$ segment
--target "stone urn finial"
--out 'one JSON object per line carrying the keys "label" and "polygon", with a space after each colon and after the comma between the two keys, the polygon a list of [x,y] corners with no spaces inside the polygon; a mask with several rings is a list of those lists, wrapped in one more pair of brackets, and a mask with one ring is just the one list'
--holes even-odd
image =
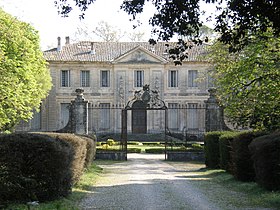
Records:
{"label": "stone urn finial", "polygon": [[77,97],[79,95],[83,95],[84,90],[79,88],[80,89],[76,89],[75,92],[77,93]]}
{"label": "stone urn finial", "polygon": [[211,88],[209,89],[208,90],[209,94],[210,92],[210,97],[214,97],[216,95],[217,89],[215,88]]}
{"label": "stone urn finial", "polygon": [[78,89],[75,90],[75,91],[77,95],[76,100],[84,100],[83,94],[84,90],[80,88]]}

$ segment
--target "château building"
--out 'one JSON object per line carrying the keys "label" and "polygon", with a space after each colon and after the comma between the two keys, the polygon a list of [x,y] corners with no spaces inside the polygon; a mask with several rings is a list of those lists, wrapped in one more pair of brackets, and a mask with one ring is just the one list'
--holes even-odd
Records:
{"label": "ch\u00e2teau building", "polygon": [[[41,112],[36,114],[32,120],[28,125],[30,130],[54,131],[62,128],[67,124],[69,117],[69,105],[75,98],[75,90],[81,87],[84,91],[84,97],[89,103],[89,132],[106,133],[121,133],[121,111],[134,96],[135,91],[140,91],[146,83],[152,91],[156,91],[168,108],[168,126],[169,130],[176,132],[198,131],[203,132],[205,128],[205,116],[203,108],[205,101],[209,96],[208,90],[212,85],[208,73],[213,68],[203,57],[206,51],[206,45],[194,46],[188,51],[188,58],[182,62],[182,65],[175,65],[173,60],[170,59],[168,54],[169,48],[174,47],[176,43],[166,43],[160,42],[152,46],[147,42],[97,42],[83,41],[71,44],[67,36],[63,47],[59,37],[57,48],[51,49],[44,52],[45,59],[47,60],[51,75],[53,86],[46,100],[42,101]],[[148,133],[155,133],[164,130],[164,113],[161,111],[150,111],[147,115],[146,124]],[[132,120],[128,121],[128,132],[131,132]]]}

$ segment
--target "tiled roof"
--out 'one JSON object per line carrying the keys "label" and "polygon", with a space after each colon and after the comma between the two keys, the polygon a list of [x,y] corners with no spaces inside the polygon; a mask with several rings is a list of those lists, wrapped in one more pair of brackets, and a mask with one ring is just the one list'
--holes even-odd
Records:
{"label": "tiled roof", "polygon": [[[47,61],[73,61],[96,62],[111,62],[135,48],[141,46],[150,51],[163,58],[167,59],[169,57],[166,54],[167,47],[165,42],[159,42],[155,45],[151,45],[147,42],[93,42],[94,53],[91,52],[92,45],[90,41],[84,41],[76,43],[64,45],[59,51],[55,48],[44,52],[44,56]],[[188,52],[188,59],[185,61],[199,61],[204,60],[199,56],[206,52],[205,45],[201,45],[192,47]],[[168,44],[170,48],[177,43],[173,42]]]}

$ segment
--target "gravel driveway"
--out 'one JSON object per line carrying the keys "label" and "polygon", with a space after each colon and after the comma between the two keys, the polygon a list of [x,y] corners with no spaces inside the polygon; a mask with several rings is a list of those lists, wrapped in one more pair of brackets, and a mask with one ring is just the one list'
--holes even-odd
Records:
{"label": "gravel driveway", "polygon": [[100,165],[104,169],[104,173],[97,183],[92,189],[90,193],[83,199],[80,205],[80,209],[95,209],[118,210],[122,209],[127,210],[167,210],[190,209],[205,210],[209,209],[213,210],[226,209],[236,209],[229,206],[225,207],[226,203],[221,201],[215,202],[207,197],[211,189],[207,192],[201,190],[193,184],[196,179],[202,179],[195,176],[196,170],[205,166],[202,164],[170,164],[164,160],[164,155],[134,154],[129,154],[128,161],[105,165]]}

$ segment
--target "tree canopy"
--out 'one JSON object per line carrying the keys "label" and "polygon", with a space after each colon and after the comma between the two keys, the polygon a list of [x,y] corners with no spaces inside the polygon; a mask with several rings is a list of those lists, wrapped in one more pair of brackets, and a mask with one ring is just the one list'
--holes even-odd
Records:
{"label": "tree canopy", "polygon": [[[209,4],[218,4],[217,8],[221,10],[215,17],[216,21],[215,30],[220,33],[220,40],[228,45],[231,51],[236,51],[242,49],[245,45],[249,44],[253,34],[255,34],[259,31],[266,32],[269,27],[273,32],[274,35],[278,36],[280,31],[280,0],[275,0],[124,0],[121,6],[122,9],[132,16],[131,20],[137,20],[137,15],[143,12],[145,3],[150,1],[157,11],[150,19],[149,22],[153,27],[152,34],[156,35],[158,40],[168,41],[176,34],[183,37],[191,37],[195,42],[200,43],[204,40],[199,40],[199,30],[202,25],[202,21],[198,18],[203,14],[199,4],[199,1],[205,2]],[[56,0],[55,3],[58,8],[61,15],[66,16],[70,13],[73,8],[70,3],[74,3],[81,11],[81,18],[85,17],[85,12],[89,6],[97,0]],[[180,45],[185,44],[183,41]],[[218,6],[222,4],[226,6]]]}
{"label": "tree canopy", "polygon": [[28,24],[20,21],[0,9],[0,79],[0,131],[12,129],[20,120],[27,120],[31,118],[34,110],[39,108],[42,99],[46,97],[51,87],[51,78],[44,58],[39,45],[39,37],[37,31]]}
{"label": "tree canopy", "polygon": [[[274,130],[280,128],[280,42],[280,38],[275,38],[272,32],[267,32],[263,33],[262,31],[257,37],[250,39],[253,40],[238,53],[228,53],[228,47],[220,42],[218,42],[210,47],[209,59],[214,64],[213,76],[222,105],[225,107],[225,112],[231,121],[239,126],[263,129]],[[262,36],[268,37],[262,40]]]}

